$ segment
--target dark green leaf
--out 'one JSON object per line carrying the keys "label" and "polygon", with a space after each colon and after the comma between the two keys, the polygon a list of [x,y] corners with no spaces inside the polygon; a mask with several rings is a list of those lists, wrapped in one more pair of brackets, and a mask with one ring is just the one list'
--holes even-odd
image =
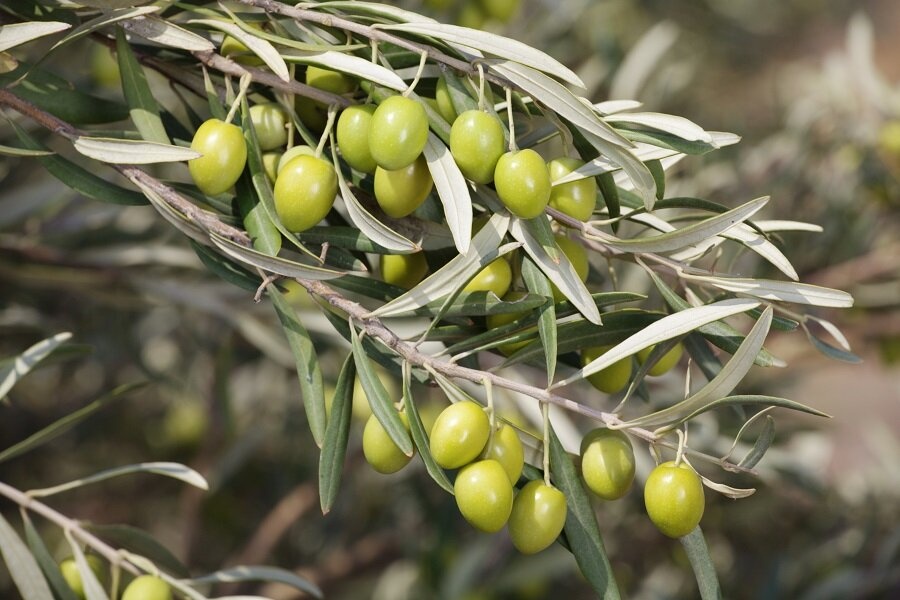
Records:
{"label": "dark green leaf", "polygon": [[710,349],[706,340],[696,332],[692,332],[683,339],[683,344],[695,364],[700,368],[707,380],[711,380],[718,374],[722,367],[721,363],[715,355]]}
{"label": "dark green leaf", "polygon": [[862,359],[856,354],[834,346],[823,341],[807,330],[807,337],[816,349],[824,355],[834,359],[853,364],[861,363]]}
{"label": "dark green leaf", "polygon": [[405,411],[407,415],[413,442],[422,458],[428,473],[438,485],[450,494],[454,494],[453,487],[442,468],[437,464],[430,450],[429,439],[410,390],[410,381],[403,377],[403,395]]}
{"label": "dark green leaf", "polygon": [[255,249],[271,256],[276,256],[281,248],[282,236],[278,229],[268,216],[262,203],[258,201],[253,192],[253,186],[249,177],[245,172],[237,182],[235,189],[238,209],[243,220],[244,228],[248,234]]}
{"label": "dark green leaf", "polygon": [[23,454],[55,439],[114,400],[125,394],[145,386],[147,383],[140,382],[129,384],[121,385],[80,409],[58,420],[22,441],[0,452],[0,463]]}
{"label": "dark green leaf", "polygon": [[775,438],[775,420],[771,415],[767,415],[763,429],[750,452],[741,460],[738,466],[750,469],[754,468],[762,458]]}
{"label": "dark green leaf", "polygon": [[350,331],[353,353],[360,382],[367,397],[373,413],[399,450],[408,456],[413,456],[414,450],[409,433],[400,418],[397,410],[394,406],[395,399],[391,399],[375,371],[354,327],[351,326]]}
{"label": "dark green leaf", "polygon": [[23,512],[23,523],[27,542],[32,554],[39,565],[56,598],[60,600],[79,600],[63,577],[58,565],[46,547],[42,539],[27,514]]}
{"label": "dark green leaf", "polygon": [[[658,200],[662,200],[664,198],[665,190],[665,173],[661,161],[657,159],[648,161],[645,163],[653,178],[656,185],[656,196]],[[657,204],[655,208],[659,208]]]}
{"label": "dark green leaf", "polygon": [[327,514],[330,510],[339,490],[346,451],[352,414],[352,403],[354,383],[356,376],[356,370],[353,355],[349,354],[345,360],[336,383],[332,403],[330,416],[325,432],[325,438],[320,455],[319,464],[319,488],[320,504],[323,514]]}
{"label": "dark green leaf", "polygon": [[278,582],[293,587],[319,599],[323,598],[322,592],[316,585],[301,577],[289,571],[275,567],[257,566],[235,566],[200,577],[195,578],[190,581],[196,584],[203,584],[233,582],[256,581]]}
{"label": "dark green leaf", "polygon": [[129,113],[134,124],[144,140],[156,142],[163,144],[171,144],[160,116],[159,106],[154,97],[143,70],[134,55],[130,45],[126,39],[125,32],[121,27],[116,27],[116,53],[118,61],[124,95],[129,107]]}
{"label": "dark green leaf", "polygon": [[376,244],[369,239],[358,229],[354,227],[348,227],[327,225],[329,226],[316,226],[297,235],[302,242],[314,244],[322,244],[327,242],[332,247],[338,247],[361,252],[384,254],[390,254],[391,251]]}
{"label": "dark green leaf", "polygon": [[214,252],[208,247],[191,240],[190,241],[193,249],[205,266],[211,271],[226,281],[248,291],[255,292],[261,283],[260,278],[245,269],[240,265]]}
{"label": "dark green leaf", "polygon": [[[597,175],[598,186],[610,217],[615,218],[620,216],[619,192],[615,182],[614,175],[611,171]],[[613,222],[613,232],[617,231],[618,222]]]}
{"label": "dark green leaf", "polygon": [[567,513],[564,531],[570,548],[583,574],[598,595],[605,600],[614,600],[620,597],[610,562],[606,554],[594,511],[571,459],[551,428],[550,435],[550,461],[554,482],[565,495],[567,500]]}
{"label": "dark green leaf", "polygon": [[828,414],[794,401],[785,398],[763,395],[736,395],[723,398],[710,403],[680,420],[680,422],[686,422],[707,411],[724,406],[741,405],[772,406],[794,410],[817,416],[831,418]]}
{"label": "dark green leaf", "polygon": [[701,600],[717,600],[722,598],[721,591],[713,562],[702,532],[699,525],[689,534],[680,538],[696,577],[700,594]]}
{"label": "dark green leaf", "polygon": [[295,360],[303,404],[311,432],[317,445],[321,448],[324,441],[326,425],[326,410],[321,372],[316,351],[307,331],[297,317],[293,308],[274,286],[269,286],[268,292],[285,333]]}
{"label": "dark green leaf", "polygon": [[27,547],[5,518],[0,514],[0,552],[7,566],[12,579],[19,591],[23,600],[53,600],[53,596],[37,562]]}
{"label": "dark green leaf", "polygon": [[644,142],[659,147],[664,148],[691,155],[697,155],[704,154],[716,149],[712,144],[700,141],[690,141],[662,131],[640,130],[629,129],[625,123],[617,123],[616,128],[618,132],[631,141]]}
{"label": "dark green leaf", "polygon": [[[120,187],[90,172],[59,155],[54,154],[36,158],[51,174],[72,189],[88,197],[98,200],[115,204],[126,205],[143,205],[149,203],[143,194]],[[34,150],[45,150],[47,149],[19,126],[13,123],[16,132],[25,147]]]}
{"label": "dark green leaf", "polygon": [[189,576],[189,571],[185,565],[149,533],[136,527],[118,524],[109,525],[87,524],[85,528],[117,547],[121,547],[151,560],[162,569],[177,577],[183,578]]}
{"label": "dark green leaf", "polygon": [[531,259],[525,258],[522,262],[522,277],[529,291],[535,293],[546,300],[539,310],[538,327],[539,335],[545,352],[547,382],[554,382],[557,354],[557,331],[556,314],[552,297],[552,289],[549,281]]}

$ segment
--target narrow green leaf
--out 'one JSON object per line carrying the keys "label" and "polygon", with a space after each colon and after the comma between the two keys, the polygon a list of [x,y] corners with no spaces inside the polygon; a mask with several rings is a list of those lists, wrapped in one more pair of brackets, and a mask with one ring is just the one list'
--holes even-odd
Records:
{"label": "narrow green leaf", "polygon": [[56,421],[20,442],[9,447],[0,453],[0,463],[25,453],[53,440],[66,432],[79,423],[111,402],[123,395],[145,386],[145,382],[121,385],[104,395],[78,410]]}
{"label": "narrow green leaf", "polygon": [[437,192],[444,209],[445,219],[452,233],[457,250],[462,254],[467,253],[471,242],[472,222],[472,203],[468,185],[465,179],[446,145],[439,140],[434,134],[429,133],[427,142],[423,152]]}
{"label": "narrow green leaf", "polygon": [[355,227],[331,225],[325,226],[315,226],[297,235],[301,242],[313,244],[321,244],[327,242],[332,247],[338,247],[354,251],[379,254],[390,254],[395,253],[391,249],[381,246],[370,239],[359,229]]}
{"label": "narrow green leaf", "polygon": [[[800,403],[785,398],[763,395],[733,395],[710,403],[681,419],[680,422],[685,422],[690,420],[703,413],[720,407],[741,405],[756,406],[769,406],[785,408],[817,416],[831,418],[828,414]],[[631,421],[627,425],[632,425]]]}
{"label": "narrow green leaf", "polygon": [[169,462],[151,462],[128,465],[104,470],[89,476],[48,488],[28,490],[31,497],[45,497],[124,475],[136,473],[150,473],[177,479],[203,490],[208,490],[208,483],[198,472],[182,464]]}
{"label": "narrow green leaf", "polygon": [[[120,205],[147,205],[147,199],[141,194],[134,191],[125,189],[107,181],[57,154],[38,157],[38,159],[48,172],[73,190],[93,199]],[[46,150],[46,148],[16,124],[12,124],[19,138],[27,148],[34,150]]]}
{"label": "narrow green leaf", "polygon": [[555,483],[566,496],[568,509],[564,529],[569,546],[583,574],[599,597],[605,600],[617,600],[620,596],[610,562],[607,556],[594,511],[571,459],[552,429],[550,433],[550,452],[551,470]]}
{"label": "narrow green leaf", "polygon": [[251,581],[264,581],[281,583],[295,588],[320,599],[324,597],[322,591],[313,583],[289,571],[279,568],[263,566],[235,566],[200,577],[195,578],[190,581],[195,584],[228,583]]}
{"label": "narrow green leaf", "polygon": [[545,351],[547,382],[553,383],[557,359],[557,330],[556,313],[552,299],[552,289],[550,283],[533,261],[525,258],[522,263],[522,277],[529,291],[544,297],[547,301],[540,307],[539,314],[538,327],[539,335]]}
{"label": "narrow green leaf", "polygon": [[155,15],[149,15],[126,21],[121,25],[128,31],[153,42],[174,48],[186,50],[193,52],[198,51],[210,51],[215,50],[215,46],[208,40]]}
{"label": "narrow green leaf", "polygon": [[30,157],[49,156],[55,154],[54,152],[47,150],[33,150],[4,145],[0,145],[0,155],[26,157]]}
{"label": "narrow green leaf", "polygon": [[71,25],[67,23],[52,21],[45,21],[41,22],[14,23],[4,25],[0,31],[0,53],[9,49],[41,37],[62,31],[71,27]]}
{"label": "narrow green leaf", "polygon": [[238,181],[235,188],[237,205],[243,221],[244,228],[247,232],[255,249],[271,256],[276,256],[281,248],[282,236],[277,227],[269,217],[262,202],[254,196],[251,177],[245,172]]}
{"label": "narrow green leaf", "polygon": [[701,600],[721,600],[722,595],[714,565],[702,532],[699,526],[690,533],[679,539],[685,550],[695,575],[698,584]]}
{"label": "narrow green leaf", "polygon": [[237,243],[211,231],[209,237],[212,242],[226,254],[240,262],[257,267],[267,272],[281,275],[287,277],[296,277],[304,279],[321,280],[341,277],[343,272],[303,262],[268,255]]}
{"label": "narrow green leaf", "polygon": [[190,242],[193,249],[204,265],[208,269],[226,281],[248,291],[255,292],[261,283],[260,278],[243,268],[239,265],[191,239]]}
{"label": "narrow green leaf", "polygon": [[[657,200],[663,200],[665,193],[665,172],[661,162],[658,158],[654,160],[646,161],[645,164],[653,177],[656,187],[656,196]],[[654,208],[659,209],[658,204]]]}
{"label": "narrow green leaf", "polygon": [[413,442],[423,460],[427,471],[432,478],[439,486],[450,494],[454,494],[454,488],[443,469],[439,466],[431,453],[429,439],[417,407],[410,389],[410,381],[403,377],[403,398],[405,410],[407,415]]}
{"label": "narrow green leaf", "polygon": [[835,308],[848,308],[853,306],[853,298],[850,294],[840,290],[807,284],[766,279],[736,278],[711,276],[697,276],[696,280],[705,282],[726,291],[753,296],[767,300]]}
{"label": "narrow green leaf", "polygon": [[[479,292],[460,293],[440,314],[445,318],[482,316],[526,312],[546,303],[546,298],[538,295],[532,294],[512,301],[499,298],[492,292]],[[426,306],[416,310],[414,314],[422,316],[436,316],[444,305],[443,301],[435,301]]]}
{"label": "narrow green leaf", "polygon": [[129,525],[115,524],[110,525],[86,524],[85,528],[118,548],[122,548],[151,560],[162,569],[173,574],[178,577],[189,577],[189,571],[185,565],[164,546],[146,531]]}
{"label": "narrow green leaf", "polygon": [[211,78],[207,69],[203,69],[204,85],[208,106],[212,117],[223,120],[227,117],[227,112],[223,103],[218,94],[217,89]]}
{"label": "narrow green leaf", "polygon": [[61,345],[72,337],[71,333],[63,332],[41,341],[33,345],[20,354],[11,358],[8,364],[0,367],[0,399],[4,398],[17,382],[21,379],[39,363]]}
{"label": "narrow green leaf", "polygon": [[127,40],[123,28],[116,28],[116,51],[121,77],[123,91],[132,120],[144,140],[165,144],[172,144],[160,117],[159,105],[153,95],[142,67],[138,62]]}
{"label": "narrow green leaf", "polygon": [[808,339],[818,351],[830,358],[853,364],[861,363],[862,359],[854,353],[832,345],[820,339],[805,328]]}
{"label": "narrow green leaf", "polygon": [[303,404],[311,432],[317,445],[321,448],[325,438],[326,414],[322,376],[316,351],[308,332],[297,317],[293,307],[285,300],[283,295],[273,286],[269,286],[268,293],[285,333],[295,360]]}
{"label": "narrow green leaf", "polygon": [[339,490],[349,435],[350,424],[352,415],[352,402],[354,383],[356,376],[355,362],[352,353],[347,356],[342,367],[335,386],[330,415],[325,432],[325,436],[319,459],[319,494],[322,513],[327,514],[330,510]]}
{"label": "narrow green leaf", "polygon": [[53,600],[53,596],[37,562],[27,547],[6,519],[0,513],[0,552],[8,568],[9,573],[24,600]]}
{"label": "narrow green leaf", "polygon": [[65,535],[68,541],[80,575],[86,600],[110,600],[98,578],[88,563],[79,543],[74,538],[70,530],[66,530]]}
{"label": "narrow green leaf", "polygon": [[[618,189],[615,182],[614,176],[612,172],[606,172],[597,176],[598,186],[602,197],[611,218],[616,218],[620,216],[620,207]],[[618,222],[613,223],[613,230],[617,230]]]}
{"label": "narrow green leaf", "polygon": [[352,348],[359,379],[369,401],[373,413],[400,451],[409,456],[413,456],[414,448],[409,433],[403,424],[394,405],[395,400],[391,399],[377,375],[363,347],[356,329],[351,324],[350,331]]}
{"label": "narrow green leaf", "polygon": [[753,447],[739,463],[738,466],[750,469],[754,468],[763,457],[773,441],[775,436],[775,419],[770,415],[766,415],[766,419],[763,428],[758,437]]}
{"label": "narrow green leaf", "polygon": [[79,600],[65,580],[56,561],[50,553],[30,519],[27,512],[22,512],[23,524],[29,549],[40,567],[57,600]]}

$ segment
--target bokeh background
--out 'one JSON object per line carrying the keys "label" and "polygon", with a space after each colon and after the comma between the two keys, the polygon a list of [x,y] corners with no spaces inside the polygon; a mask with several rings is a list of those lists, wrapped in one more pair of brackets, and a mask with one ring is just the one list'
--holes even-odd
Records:
{"label": "bokeh background", "polygon": [[[443,19],[498,31],[540,47],[576,69],[588,84],[591,99],[635,98],[648,110],[684,115],[707,129],[739,133],[741,144],[678,164],[668,194],[706,197],[730,205],[771,194],[765,218],[807,221],[824,227],[824,233],[785,233],[784,244],[803,281],[849,290],[857,300],[853,310],[816,312],[842,329],[862,363],[853,364],[824,357],[800,332],[773,333],[768,345],[790,368],[752,373],[743,390],[792,398],[833,415],[829,420],[778,413],[776,442],[759,467],[759,479],[732,479],[729,484],[759,488],[755,495],[737,502],[709,494],[704,526],[727,598],[900,598],[900,117],[900,3],[893,0],[522,0],[506,21],[489,18],[477,0],[398,3]],[[379,476],[366,466],[360,453],[361,420],[355,421],[340,499],[326,517],[318,510],[317,451],[305,425],[292,359],[271,307],[205,272],[190,247],[148,207],[118,208],[79,197],[29,163],[4,157],[0,159],[0,355],[9,356],[58,331],[73,331],[78,357],[56,361],[23,380],[0,408],[0,446],[5,447],[121,383],[147,379],[151,385],[115,403],[52,444],[0,467],[0,479],[22,489],[52,485],[118,464],[155,460],[181,461],[203,473],[212,484],[208,494],[148,475],[119,479],[56,497],[50,503],[67,515],[98,523],[128,523],[150,531],[197,574],[232,564],[273,564],[295,570],[319,584],[329,598],[420,599],[590,598],[571,556],[558,546],[533,557],[518,556],[505,535],[480,535],[464,524],[451,498],[434,485],[417,462],[394,476]],[[621,501],[597,507],[608,551],[625,595],[632,598],[694,598],[696,585],[680,544],[661,537],[645,518],[639,489]],[[333,378],[345,353],[302,293],[291,296],[316,340],[325,370]],[[691,439],[717,449],[740,425],[726,415],[702,420]],[[270,586],[231,589],[289,599],[296,592]],[[65,554],[61,532],[45,530],[52,549]],[[106,95],[120,93],[103,80],[84,81]],[[0,574],[0,597],[15,597],[5,574]],[[764,265],[747,264],[748,273],[766,274]],[[675,374],[658,385],[682,386]],[[98,58],[93,54],[67,58],[75,63]]]}

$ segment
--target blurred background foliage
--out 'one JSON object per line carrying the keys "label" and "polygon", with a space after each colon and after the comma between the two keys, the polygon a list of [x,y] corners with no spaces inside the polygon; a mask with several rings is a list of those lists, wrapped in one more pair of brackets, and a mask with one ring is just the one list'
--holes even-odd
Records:
{"label": "blurred background foliage", "polygon": [[[75,333],[68,360],[57,360],[21,381],[0,411],[0,441],[5,447],[121,383],[148,379],[153,385],[122,399],[60,439],[25,458],[0,465],[0,479],[24,488],[48,486],[115,465],[151,460],[179,460],[205,474],[212,487],[208,494],[166,481],[133,476],[55,497],[52,504],[69,516],[99,523],[129,523],[151,532],[197,573],[232,564],[273,564],[297,570],[319,584],[330,598],[590,598],[570,555],[557,545],[533,558],[516,554],[506,536],[484,536],[464,524],[451,498],[431,483],[420,464],[389,477],[375,474],[360,457],[361,418],[354,423],[344,487],[333,511],[323,517],[318,509],[317,452],[304,420],[292,357],[269,305],[207,273],[185,240],[148,207],[114,207],[77,196],[30,161],[3,157],[0,166],[0,355],[9,356],[60,330]],[[589,98],[638,98],[648,109],[683,115],[708,129],[737,132],[742,144],[679,164],[668,195],[701,196],[729,204],[770,193],[766,218],[799,220],[821,225],[825,233],[788,233],[783,243],[802,280],[848,290],[857,298],[853,311],[818,313],[843,329],[863,364],[836,363],[815,352],[801,336],[772,334],[770,350],[790,363],[788,370],[747,379],[745,391],[789,397],[834,415],[830,421],[780,414],[775,445],[760,466],[761,480],[735,479],[728,484],[760,487],[754,496],[734,503],[712,494],[703,523],[728,598],[897,598],[900,590],[900,211],[900,4],[891,0],[704,0],[521,0],[505,21],[485,16],[484,2],[407,1],[399,4],[440,18],[499,31],[544,49],[576,69],[590,87]],[[694,598],[696,584],[680,545],[659,535],[646,518],[638,489],[621,501],[599,507],[601,528],[622,589],[632,598]],[[316,342],[325,372],[333,382],[344,354],[327,324],[300,290],[291,294]],[[115,74],[101,70],[109,52],[98,44],[90,55],[56,56],[52,68],[82,78],[84,61],[94,61],[94,92],[113,99],[119,96]],[[702,419],[691,435],[715,445],[719,432],[734,434],[741,421]],[[243,589],[286,599],[296,592],[271,586]],[[0,580],[0,597],[14,593],[8,582]],[[682,386],[673,374],[659,385]],[[765,267],[747,263],[748,275]]]}

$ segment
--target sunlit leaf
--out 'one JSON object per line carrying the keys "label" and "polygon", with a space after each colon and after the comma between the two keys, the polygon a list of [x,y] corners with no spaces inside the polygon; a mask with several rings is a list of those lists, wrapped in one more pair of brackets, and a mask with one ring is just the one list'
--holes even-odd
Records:
{"label": "sunlit leaf", "polygon": [[154,142],[81,136],[75,139],[74,146],[81,154],[102,162],[118,164],[144,164],[185,161],[201,157],[200,153],[189,148]]}
{"label": "sunlit leaf", "polygon": [[0,30],[0,52],[1,52],[36,39],[71,28],[70,24],[61,22],[51,21],[39,21],[37,22],[17,23],[5,24]]}
{"label": "sunlit leaf", "polygon": [[129,31],[143,38],[161,45],[193,52],[214,50],[215,46],[210,41],[175,24],[153,15],[146,15],[123,22],[122,26]]}
{"label": "sunlit leaf", "polygon": [[460,170],[447,147],[434,134],[429,133],[427,142],[423,152],[437,192],[443,206],[446,219],[454,238],[456,247],[462,255],[468,252],[471,238],[472,222],[472,205],[468,185]]}
{"label": "sunlit leaf", "polygon": [[343,272],[306,263],[268,255],[237,243],[211,231],[208,238],[224,253],[240,262],[257,267],[267,272],[289,277],[296,277],[304,279],[319,280],[331,279],[342,276]]}
{"label": "sunlit leaf", "polygon": [[0,368],[0,399],[4,398],[18,381],[20,380],[39,363],[63,343],[71,339],[72,333],[64,332],[38,342],[12,359],[10,363]]}
{"label": "sunlit leaf", "polygon": [[222,31],[242,43],[268,66],[277,77],[286,82],[290,80],[289,70],[283,58],[270,42],[246,32],[235,24],[226,21],[211,19],[196,19],[189,21],[190,24],[203,25]]}

